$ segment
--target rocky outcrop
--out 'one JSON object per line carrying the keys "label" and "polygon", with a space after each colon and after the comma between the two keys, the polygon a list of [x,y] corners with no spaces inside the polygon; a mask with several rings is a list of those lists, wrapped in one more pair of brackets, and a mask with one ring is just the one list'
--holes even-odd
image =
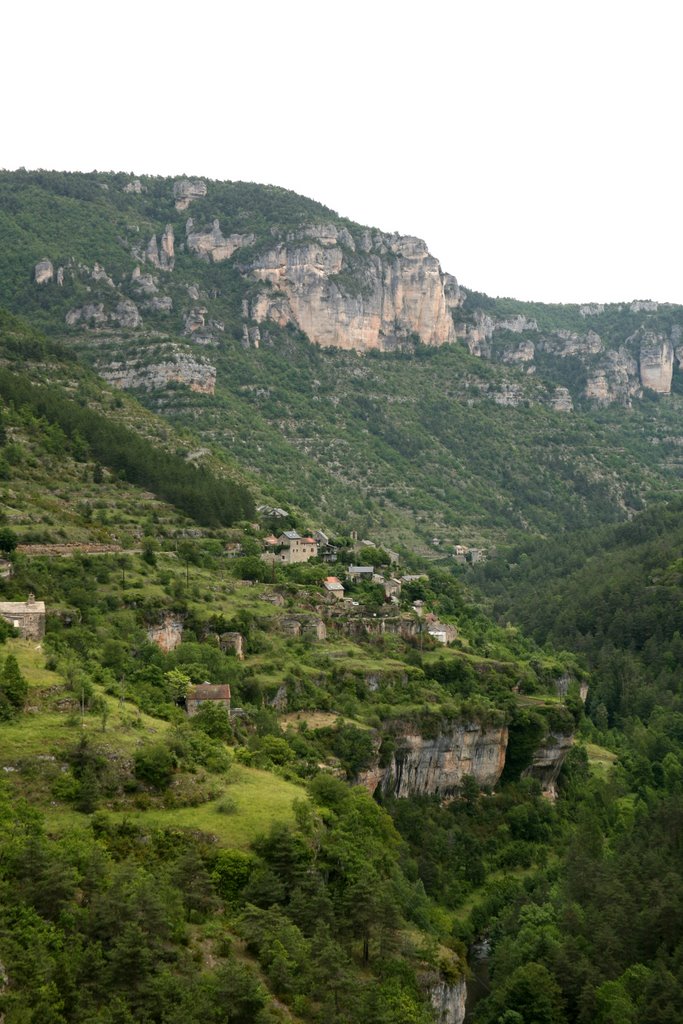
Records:
{"label": "rocky outcrop", "polygon": [[207,193],[207,186],[205,182],[201,180],[178,179],[174,182],[173,191],[175,206],[178,211],[183,211],[187,209],[192,201],[196,199],[203,198]]}
{"label": "rocky outcrop", "polygon": [[135,289],[139,292],[147,296],[156,294],[158,290],[157,284],[158,279],[151,274],[142,274],[140,267],[136,266],[131,275],[131,281]]}
{"label": "rocky outcrop", "polygon": [[467,993],[465,977],[455,981],[450,981],[440,975],[428,982],[427,989],[431,1005],[434,1011],[434,1018],[437,1024],[463,1024],[466,1013],[466,999]]}
{"label": "rocky outcrop", "polygon": [[87,328],[102,328],[111,322],[121,327],[135,329],[142,325],[142,319],[135,303],[129,299],[121,299],[110,313],[106,313],[103,303],[92,303],[68,311],[65,318],[67,326],[83,326]]}
{"label": "rocky outcrop", "polygon": [[91,303],[79,308],[75,308],[68,311],[65,318],[67,326],[72,327],[80,324],[87,327],[98,327],[106,325],[108,317],[104,310],[104,305],[101,303]]}
{"label": "rocky outcrop", "polygon": [[611,350],[607,352],[600,366],[589,373],[585,390],[585,397],[605,405],[617,402],[629,406],[633,398],[641,394],[638,364],[626,349],[620,347],[617,351]]}
{"label": "rocky outcrop", "polygon": [[123,389],[161,390],[172,384],[183,384],[194,392],[211,395],[215,393],[216,367],[198,360],[180,350],[169,349],[168,358],[143,364],[132,362],[115,362],[98,364],[98,374],[114,386]]}
{"label": "rocky outcrop", "polygon": [[204,306],[190,310],[185,316],[183,333],[197,344],[211,345],[216,343],[217,335],[224,332],[225,326],[223,322],[211,319],[207,321],[206,316],[208,311]]}
{"label": "rocky outcrop", "polygon": [[[480,310],[476,310],[470,320],[457,322],[455,329],[457,336],[465,342],[471,354],[482,358],[491,358],[492,354],[491,340],[496,332],[505,331],[515,334],[526,332],[538,332],[537,320],[520,315],[497,319]],[[533,343],[527,340],[513,346],[509,344],[504,351],[503,362],[524,362],[533,357],[535,349]],[[518,357],[515,353],[522,353]]]}
{"label": "rocky outcrop", "polygon": [[551,405],[554,411],[563,413],[572,412],[574,407],[572,399],[569,390],[565,387],[559,386],[555,388],[551,401]]}
{"label": "rocky outcrop", "polygon": [[172,311],[173,303],[170,296],[155,296],[143,304],[144,308],[152,312],[159,312],[168,313]]}
{"label": "rocky outcrop", "polygon": [[225,632],[219,636],[219,645],[221,650],[225,653],[233,651],[238,660],[243,661],[245,657],[244,650],[244,638],[242,634],[238,632]]}
{"label": "rocky outcrop", "polygon": [[150,626],[147,631],[147,635],[150,642],[155,643],[160,649],[166,653],[172,651],[181,643],[184,628],[184,624],[182,619],[178,617],[166,615],[160,624]]}
{"label": "rocky outcrop", "polygon": [[133,329],[138,328],[142,323],[142,319],[135,303],[129,299],[122,299],[116,306],[114,310],[110,315],[110,319],[122,327]]}
{"label": "rocky outcrop", "polygon": [[503,353],[502,360],[504,363],[515,364],[533,362],[535,354],[535,347],[534,343],[528,340],[524,340],[513,348],[506,349]]}
{"label": "rocky outcrop", "polygon": [[167,224],[161,238],[160,244],[157,243],[157,238],[156,234],[152,235],[144,254],[145,260],[149,262],[158,269],[169,271],[173,269],[175,264],[174,231],[171,224]]}
{"label": "rocky outcrop", "polygon": [[543,743],[534,753],[531,765],[522,772],[522,777],[534,778],[540,782],[544,794],[553,800],[557,795],[556,782],[565,759],[573,743],[573,734],[549,734]]}
{"label": "rocky outcrop", "polygon": [[602,339],[595,331],[589,330],[584,334],[567,330],[559,330],[544,338],[539,347],[544,351],[565,358],[572,356],[592,356],[603,352],[604,346]]}
{"label": "rocky outcrop", "polygon": [[581,306],[579,310],[581,316],[585,317],[590,316],[595,316],[603,314],[605,308],[604,304],[598,303],[590,303]]}
{"label": "rocky outcrop", "polygon": [[139,179],[136,179],[131,182],[127,183],[123,188],[124,193],[135,194],[141,194],[146,190]]}
{"label": "rocky outcrop", "polygon": [[508,738],[507,725],[487,726],[475,721],[453,721],[443,725],[434,737],[424,736],[409,725],[396,736],[394,749],[387,767],[375,766],[360,776],[359,781],[373,791],[379,786],[383,792],[400,798],[414,796],[435,796],[446,798],[456,795],[461,788],[465,775],[473,776],[481,787],[494,787],[499,780],[503,770]]}
{"label": "rocky outcrop", "polygon": [[445,280],[438,262],[428,252],[424,242],[416,238],[365,231],[357,243],[346,228],[328,224],[310,227],[260,254],[243,269],[249,276],[270,286],[274,293],[265,293],[252,305],[252,314],[256,320],[272,319],[279,323],[293,322],[320,346],[362,351],[393,349],[413,337],[428,345],[440,345],[455,340],[453,323],[445,293]]}
{"label": "rocky outcrop", "polygon": [[108,275],[104,267],[99,263],[95,261],[91,275],[91,279],[99,283],[103,283],[112,288],[115,287],[113,279]]}
{"label": "rocky outcrop", "polygon": [[195,231],[193,220],[189,218],[186,225],[186,242],[188,250],[196,255],[210,260],[214,262],[222,262],[231,258],[234,253],[239,249],[253,244],[255,240],[254,234],[232,234],[226,238],[221,231],[219,221],[215,218],[209,231]]}
{"label": "rocky outcrop", "polygon": [[54,268],[52,262],[46,258],[35,264],[34,271],[34,280],[35,284],[40,285],[46,284],[52,281],[54,276]]}
{"label": "rocky outcrop", "polygon": [[660,394],[670,394],[672,381],[674,356],[674,350],[670,338],[651,330],[640,329],[639,365],[640,379],[643,387]]}

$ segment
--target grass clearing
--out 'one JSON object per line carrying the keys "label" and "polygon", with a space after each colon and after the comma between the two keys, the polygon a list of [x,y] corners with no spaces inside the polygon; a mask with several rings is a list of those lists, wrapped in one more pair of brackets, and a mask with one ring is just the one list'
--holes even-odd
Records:
{"label": "grass clearing", "polygon": [[[293,804],[295,800],[305,798],[305,789],[271,773],[241,765],[233,765],[229,779],[216,799],[199,806],[173,809],[128,810],[119,812],[108,812],[114,820],[132,820],[149,827],[165,827],[187,828],[215,835],[222,845],[243,849],[248,847],[257,836],[267,832],[272,824],[278,822],[292,822],[294,818]],[[234,813],[225,814],[218,809],[225,796],[235,803]]]}
{"label": "grass clearing", "polygon": [[595,774],[607,774],[612,769],[618,758],[616,754],[604,747],[591,743],[587,743],[585,747],[588,758],[589,768]]}

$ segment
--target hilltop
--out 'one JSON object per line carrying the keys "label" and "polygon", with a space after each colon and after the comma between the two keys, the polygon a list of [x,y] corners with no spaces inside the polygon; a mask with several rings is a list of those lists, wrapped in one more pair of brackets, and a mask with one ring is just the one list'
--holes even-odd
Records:
{"label": "hilltop", "polygon": [[50,172],[6,172],[0,175],[0,203],[6,235],[0,302],[26,317],[103,376],[173,422],[189,428],[203,446],[234,459],[255,480],[264,500],[319,516],[325,528],[366,530],[378,522],[392,544],[428,551],[436,537],[442,550],[457,544],[497,543],[515,534],[556,533],[629,517],[645,503],[677,491],[680,478],[680,307],[637,301],[612,306],[549,306],[490,298],[461,286],[418,241],[350,223],[319,204],[281,189],[242,183]]}

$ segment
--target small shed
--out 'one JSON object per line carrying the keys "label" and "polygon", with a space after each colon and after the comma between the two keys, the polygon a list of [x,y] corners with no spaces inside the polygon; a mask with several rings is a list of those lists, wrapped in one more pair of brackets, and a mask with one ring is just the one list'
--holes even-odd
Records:
{"label": "small shed", "polygon": [[230,711],[231,694],[230,685],[203,683],[190,688],[186,698],[186,710],[190,717],[197,713],[201,706],[208,703],[214,705],[225,707],[228,712]]}

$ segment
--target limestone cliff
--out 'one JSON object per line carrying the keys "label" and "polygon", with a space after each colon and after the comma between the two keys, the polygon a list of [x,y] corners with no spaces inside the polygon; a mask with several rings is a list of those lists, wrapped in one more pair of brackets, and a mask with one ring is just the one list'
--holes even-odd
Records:
{"label": "limestone cliff", "polygon": [[557,796],[556,783],[565,759],[573,743],[573,734],[549,734],[543,743],[534,753],[531,765],[523,771],[522,776],[537,779],[540,783],[545,795],[553,799]]}
{"label": "limestone cliff", "polygon": [[206,196],[207,192],[207,186],[205,182],[201,180],[197,180],[179,179],[174,182],[173,191],[175,206],[178,211],[182,211],[187,209],[193,200]]}
{"label": "limestone cliff", "polygon": [[310,226],[260,253],[242,267],[247,276],[265,284],[271,289],[260,294],[251,306],[251,317],[259,322],[272,319],[279,323],[293,322],[320,346],[366,351],[372,349],[391,350],[414,335],[425,345],[439,345],[456,340],[449,304],[453,299],[454,287],[450,284],[450,301],[445,296],[445,277],[437,260],[428,253],[425,243],[416,238],[365,231],[357,242],[347,229],[333,224]]}
{"label": "limestone cliff", "polygon": [[253,244],[255,240],[254,234],[232,234],[226,237],[222,233],[218,219],[214,219],[211,229],[206,231],[197,231],[191,217],[186,224],[186,242],[188,250],[196,255],[208,258],[214,262],[222,262],[231,258],[234,253],[239,249]]}
{"label": "limestone cliff", "polygon": [[439,975],[428,981],[426,986],[434,1013],[436,1024],[463,1024],[466,1013],[466,999],[467,993],[465,977],[455,981],[450,981]]}
{"label": "limestone cliff", "polygon": [[641,329],[639,333],[639,364],[640,378],[642,386],[660,394],[670,394],[673,372],[674,352],[672,341],[667,337],[652,330]]}
{"label": "limestone cliff", "polygon": [[216,379],[216,367],[196,358],[177,347],[168,346],[163,350],[156,354],[157,358],[148,360],[129,359],[125,362],[111,361],[101,361],[97,366],[99,375],[116,387],[123,389],[159,390],[178,383],[185,385],[192,391],[204,394],[214,394]]}
{"label": "limestone cliff", "polygon": [[459,791],[466,775],[473,775],[480,787],[492,787],[496,785],[503,771],[508,738],[507,726],[485,726],[477,721],[455,721],[444,723],[435,736],[424,736],[408,723],[395,737],[395,748],[386,767],[375,766],[362,774],[359,781],[373,791],[379,786],[384,793],[390,793],[396,797],[425,796],[451,797]]}

